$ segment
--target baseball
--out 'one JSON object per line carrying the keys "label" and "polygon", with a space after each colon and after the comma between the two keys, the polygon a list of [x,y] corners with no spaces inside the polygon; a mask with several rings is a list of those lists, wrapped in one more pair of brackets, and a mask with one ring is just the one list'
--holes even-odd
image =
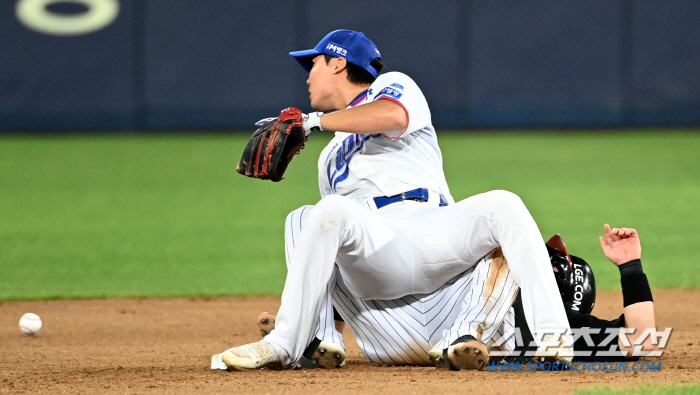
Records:
{"label": "baseball", "polygon": [[25,313],[21,318],[19,322],[19,326],[22,332],[29,335],[33,335],[38,333],[42,327],[42,322],[39,316],[33,313]]}

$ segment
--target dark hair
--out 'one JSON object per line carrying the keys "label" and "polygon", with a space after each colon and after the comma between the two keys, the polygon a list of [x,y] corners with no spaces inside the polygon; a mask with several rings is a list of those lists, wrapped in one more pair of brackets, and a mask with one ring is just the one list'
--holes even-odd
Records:
{"label": "dark hair", "polygon": [[[347,61],[346,71],[347,69],[347,77],[348,81],[354,84],[369,84],[373,83],[377,79],[370,72],[361,67]],[[384,66],[382,60],[379,58],[375,58],[370,62],[370,66],[375,68],[379,74]],[[328,54],[323,54],[327,65],[334,57]]]}

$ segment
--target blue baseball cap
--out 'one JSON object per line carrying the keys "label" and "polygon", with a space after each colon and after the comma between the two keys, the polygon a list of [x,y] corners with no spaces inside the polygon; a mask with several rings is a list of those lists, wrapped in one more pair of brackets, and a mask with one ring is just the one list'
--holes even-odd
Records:
{"label": "blue baseball cap", "polygon": [[290,53],[306,71],[310,71],[313,65],[313,59],[320,54],[328,54],[334,57],[343,57],[349,62],[361,67],[369,72],[376,78],[379,71],[370,65],[370,62],[376,58],[381,58],[380,52],[374,43],[369,40],[362,32],[357,32],[350,30],[336,30],[325,36],[313,49],[291,52]]}

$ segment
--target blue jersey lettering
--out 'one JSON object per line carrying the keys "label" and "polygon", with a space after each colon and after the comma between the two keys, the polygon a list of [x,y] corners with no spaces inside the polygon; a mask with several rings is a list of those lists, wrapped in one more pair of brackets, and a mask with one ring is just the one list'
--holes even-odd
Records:
{"label": "blue jersey lettering", "polygon": [[366,141],[374,137],[380,136],[380,134],[354,134],[344,139],[335,152],[335,158],[330,157],[327,161],[327,172],[329,184],[334,193],[336,190],[337,184],[348,178],[349,172],[349,162],[356,153],[362,150]]}

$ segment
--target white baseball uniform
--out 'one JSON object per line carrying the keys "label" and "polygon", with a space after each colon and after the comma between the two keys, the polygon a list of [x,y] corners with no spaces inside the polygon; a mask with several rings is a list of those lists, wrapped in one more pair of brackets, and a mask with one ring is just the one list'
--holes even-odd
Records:
{"label": "white baseball uniform", "polygon": [[[508,261],[514,282],[521,286],[526,319],[532,328],[569,329],[547,253],[537,226],[521,200],[514,194],[504,191],[494,191],[474,196],[456,203],[450,196],[442,168],[442,159],[426,100],[415,82],[404,74],[392,72],[379,76],[369,88],[350,103],[349,107],[384,99],[394,101],[405,109],[409,120],[406,129],[380,134],[351,134],[339,132],[323,151],[319,161],[319,180],[323,198],[314,206],[288,255],[288,273],[275,329],[264,339],[275,347],[285,367],[296,363],[315,334],[320,311],[334,289],[337,275],[342,278],[342,286],[357,300],[391,300],[409,295],[433,293],[459,275],[472,268],[494,248],[501,246]],[[379,207],[376,198],[393,197],[421,188],[425,193],[425,201],[403,200]],[[569,336],[564,336],[565,344],[574,344]],[[487,311],[494,307],[486,304],[482,308]]]}
{"label": "white baseball uniform", "polygon": [[[321,340],[345,346],[342,334],[336,330],[333,310],[334,306],[350,327],[363,353],[374,363],[380,365],[425,365],[433,363],[428,359],[428,352],[432,349],[445,349],[462,335],[471,335],[487,344],[491,341],[500,341],[504,334],[512,332],[514,317],[511,306],[517,294],[517,287],[506,262],[493,259],[494,250],[465,272],[452,279],[431,294],[409,295],[394,300],[361,300],[353,296],[335,269],[327,298],[323,303],[315,336]],[[288,259],[293,251],[313,206],[305,206],[288,214],[285,226],[285,238]],[[504,345],[499,345],[501,350],[514,350],[516,340],[510,336]]]}

